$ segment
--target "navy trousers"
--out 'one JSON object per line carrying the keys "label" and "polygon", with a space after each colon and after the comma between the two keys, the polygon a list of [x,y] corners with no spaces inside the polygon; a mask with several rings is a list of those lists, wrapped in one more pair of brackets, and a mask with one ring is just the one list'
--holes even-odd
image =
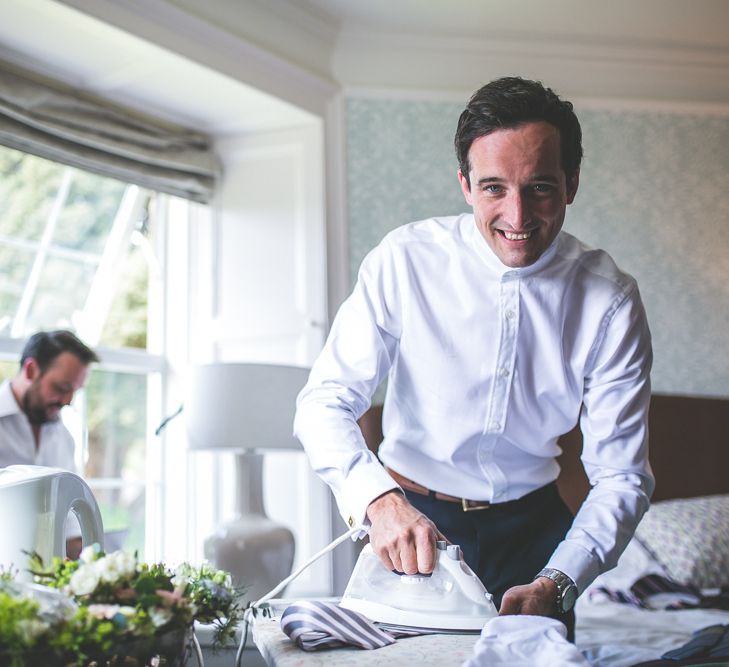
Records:
{"label": "navy trousers", "polygon": [[[461,545],[466,563],[479,577],[493,597],[498,609],[504,593],[513,586],[530,583],[543,567],[572,524],[573,516],[560,497],[554,482],[515,501],[493,505],[485,509],[464,512],[459,503],[440,500],[405,490],[406,497],[412,505],[430,518],[451,543]],[[574,641],[574,611],[554,617],[566,624],[570,641]]]}

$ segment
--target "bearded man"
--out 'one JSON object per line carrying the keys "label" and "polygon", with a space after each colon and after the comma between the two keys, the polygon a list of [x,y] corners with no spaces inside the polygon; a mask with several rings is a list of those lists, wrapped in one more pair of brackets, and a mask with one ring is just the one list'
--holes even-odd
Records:
{"label": "bearded man", "polygon": [[[72,401],[74,395],[86,382],[89,364],[100,361],[96,354],[71,332],[59,330],[48,332],[39,332],[30,337],[22,352],[19,371],[14,378],[0,384],[0,468],[18,464],[47,466],[76,471],[74,456],[74,441],[70,433],[59,418],[61,410]],[[69,555],[74,555],[80,545],[80,538],[72,537],[67,545]],[[75,532],[72,521],[67,531]]]}

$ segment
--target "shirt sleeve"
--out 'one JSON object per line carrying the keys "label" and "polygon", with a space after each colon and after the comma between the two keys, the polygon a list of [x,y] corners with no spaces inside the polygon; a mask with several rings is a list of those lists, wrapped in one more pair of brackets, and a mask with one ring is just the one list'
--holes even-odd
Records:
{"label": "shirt sleeve", "polygon": [[293,431],[304,447],[314,470],[332,490],[342,516],[351,528],[366,523],[366,508],[372,500],[390,490],[398,487],[366,445],[356,420],[369,408],[372,395],[389,370],[396,352],[400,333],[400,294],[396,282],[396,268],[386,240],[364,259],[354,290],[338,312],[323,350],[312,368],[308,382],[298,397]]}
{"label": "shirt sleeve", "polygon": [[636,286],[607,316],[595,345],[585,380],[582,413],[580,424],[584,438],[582,460],[591,488],[566,537],[551,557],[548,566],[563,571],[573,579],[581,592],[601,573],[614,567],[649,505],[649,500],[654,488],[654,479],[648,460],[648,429],[647,420],[650,397],[650,370],[652,362],[651,338],[644,309]]}

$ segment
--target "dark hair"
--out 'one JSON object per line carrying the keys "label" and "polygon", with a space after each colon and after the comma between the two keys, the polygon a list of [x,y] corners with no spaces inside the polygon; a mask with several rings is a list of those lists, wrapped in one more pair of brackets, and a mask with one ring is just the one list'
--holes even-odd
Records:
{"label": "dark hair", "polygon": [[44,373],[61,353],[68,352],[74,355],[85,365],[99,361],[97,354],[72,333],[65,330],[58,330],[47,332],[39,332],[32,335],[28,340],[23,350],[20,362],[21,369],[27,358],[34,358],[41,372]]}
{"label": "dark hair", "polygon": [[545,121],[559,129],[562,167],[569,180],[579,168],[582,156],[581,127],[570,102],[561,100],[552,90],[543,86],[541,82],[526,80],[519,77],[504,77],[486,84],[473,94],[459,119],[454,142],[460,170],[469,184],[469,150],[475,140],[498,129],[513,128],[528,122]]}

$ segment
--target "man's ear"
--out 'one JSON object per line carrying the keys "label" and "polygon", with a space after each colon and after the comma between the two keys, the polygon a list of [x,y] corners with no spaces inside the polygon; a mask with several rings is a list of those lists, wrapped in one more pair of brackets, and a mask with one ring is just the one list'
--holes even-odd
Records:
{"label": "man's ear", "polygon": [[473,206],[472,198],[469,181],[463,174],[460,168],[457,173],[459,181],[464,197],[466,201],[469,205]]}
{"label": "man's ear", "polygon": [[579,183],[579,169],[574,172],[574,173],[568,180],[566,186],[567,204],[571,204],[574,200],[578,189]]}
{"label": "man's ear", "polygon": [[32,382],[41,375],[40,369],[35,359],[29,356],[24,362],[22,368],[22,373],[25,379]]}

